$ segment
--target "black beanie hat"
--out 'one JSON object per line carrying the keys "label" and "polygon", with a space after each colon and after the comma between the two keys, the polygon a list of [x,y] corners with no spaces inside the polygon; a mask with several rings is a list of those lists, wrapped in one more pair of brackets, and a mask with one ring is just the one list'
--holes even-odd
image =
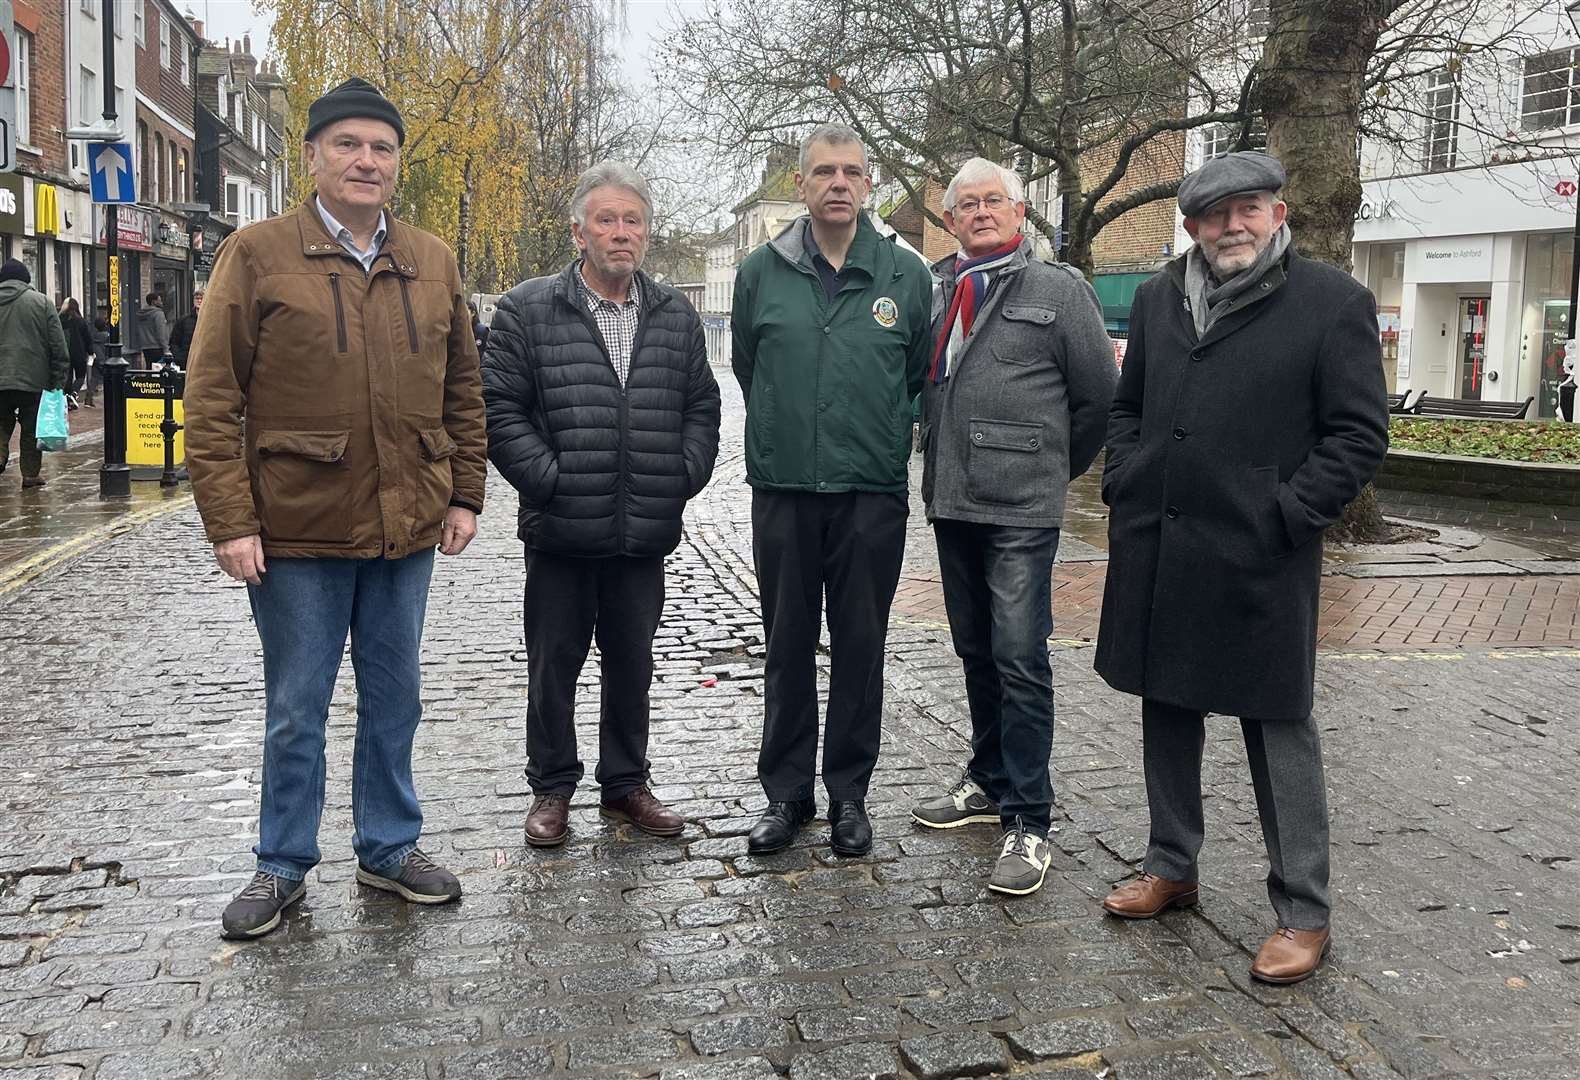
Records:
{"label": "black beanie hat", "polygon": [[31,275],[27,266],[18,259],[10,258],[0,265],[0,281],[10,281],[15,280],[31,284]]}
{"label": "black beanie hat", "polygon": [[395,128],[399,145],[404,143],[404,125],[398,109],[372,83],[357,77],[351,77],[311,103],[308,114],[308,123],[303,141],[310,140],[325,127],[337,121],[352,118],[374,119],[386,122]]}

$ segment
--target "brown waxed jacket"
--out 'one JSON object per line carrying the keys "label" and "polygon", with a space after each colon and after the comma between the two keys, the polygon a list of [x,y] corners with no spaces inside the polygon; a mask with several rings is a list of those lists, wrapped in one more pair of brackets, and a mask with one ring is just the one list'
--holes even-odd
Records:
{"label": "brown waxed jacket", "polygon": [[482,509],[486,466],[486,429],[477,350],[454,255],[440,239],[386,215],[386,241],[368,273],[328,234],[312,198],[294,212],[244,228],[223,242],[217,257],[191,347],[185,397],[187,462],[195,498],[211,543],[260,534],[266,557],[397,558],[436,545],[448,506]]}

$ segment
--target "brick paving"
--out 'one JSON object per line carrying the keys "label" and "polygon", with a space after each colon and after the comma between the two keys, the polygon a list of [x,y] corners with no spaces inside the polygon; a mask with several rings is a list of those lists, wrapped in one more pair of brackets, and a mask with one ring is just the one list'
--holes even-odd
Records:
{"label": "brick paving", "polygon": [[[1357,579],[1341,575],[1324,576],[1321,586],[1318,637],[1319,649],[1385,648],[1427,646],[1516,645],[1580,645],[1580,575],[1543,575],[1511,576],[1449,576]],[[1054,637],[1061,640],[1094,641],[1099,626],[1106,562],[1063,562],[1053,572]],[[895,614],[923,623],[947,626],[941,584],[935,576],[907,575],[896,594]]]}
{"label": "brick paving", "polygon": [[[740,462],[738,398],[728,386],[729,424],[718,478],[692,508],[686,538],[670,563],[651,748],[657,789],[692,821],[676,841],[653,841],[599,819],[590,783],[573,800],[571,843],[544,853],[522,843],[524,667],[519,622],[521,567],[510,499],[498,484],[474,549],[437,566],[424,653],[425,716],[414,761],[426,816],[425,848],[460,872],[468,894],[454,907],[417,911],[352,882],[348,772],[355,717],[348,664],[330,718],[328,803],[308,898],[277,936],[244,946],[218,940],[217,913],[251,870],[262,718],[258,649],[242,590],[220,577],[189,509],[154,518],[0,596],[0,691],[8,705],[0,762],[0,1080],[126,1080],[137,1077],[743,1080],[1034,1074],[1069,1080],[1232,1077],[1523,1080],[1580,1074],[1580,902],[1576,902],[1580,650],[1554,648],[1325,652],[1317,700],[1332,794],[1336,944],[1333,962],[1311,982],[1283,990],[1250,984],[1244,970],[1270,923],[1260,881],[1266,870],[1235,724],[1211,724],[1204,781],[1208,833],[1201,908],[1139,925],[1103,920],[1096,901],[1139,860],[1146,839],[1135,702],[1102,687],[1081,644],[1054,647],[1059,720],[1054,762],[1060,808],[1055,871],[1039,895],[1006,902],[981,887],[996,846],[990,828],[923,834],[905,809],[959,769],[970,728],[946,631],[905,616],[891,630],[883,754],[870,798],[878,841],[869,859],[835,859],[819,822],[790,851],[762,860],[745,855],[744,833],[763,803],[754,768],[761,713],[760,644]],[[584,672],[580,735],[589,765],[596,748],[597,680]]]}

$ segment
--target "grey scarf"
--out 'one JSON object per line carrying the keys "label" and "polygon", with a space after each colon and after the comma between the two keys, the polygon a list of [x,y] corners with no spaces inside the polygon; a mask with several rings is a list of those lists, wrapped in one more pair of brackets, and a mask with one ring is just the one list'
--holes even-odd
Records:
{"label": "grey scarf", "polygon": [[1251,265],[1220,284],[1214,277],[1199,244],[1192,247],[1187,254],[1185,273],[1188,300],[1198,337],[1204,336],[1226,308],[1227,303],[1256,284],[1269,269],[1282,258],[1292,238],[1286,223],[1274,234],[1269,243]]}

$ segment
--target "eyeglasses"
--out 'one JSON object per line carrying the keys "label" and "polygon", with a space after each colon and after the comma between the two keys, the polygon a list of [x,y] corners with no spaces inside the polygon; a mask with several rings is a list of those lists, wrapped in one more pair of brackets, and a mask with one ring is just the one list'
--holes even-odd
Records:
{"label": "eyeglasses", "polygon": [[969,215],[974,213],[980,208],[985,208],[992,213],[997,213],[1009,205],[1010,200],[1005,196],[998,194],[992,194],[980,200],[970,199],[958,202],[955,208],[956,214]]}

